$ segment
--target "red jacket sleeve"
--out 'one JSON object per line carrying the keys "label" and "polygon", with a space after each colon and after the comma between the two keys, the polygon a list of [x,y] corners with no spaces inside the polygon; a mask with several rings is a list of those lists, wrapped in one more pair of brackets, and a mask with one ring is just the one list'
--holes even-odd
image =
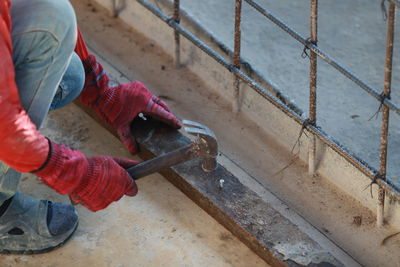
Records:
{"label": "red jacket sleeve", "polygon": [[85,43],[81,32],[78,27],[78,36],[76,45],[75,50],[75,51],[82,61],[84,61],[88,58],[89,54],[88,50]]}
{"label": "red jacket sleeve", "polygon": [[9,166],[21,172],[29,172],[38,169],[47,159],[49,148],[48,141],[36,128],[21,105],[15,81],[15,76],[14,67],[12,59],[12,49],[10,33],[10,20],[9,11],[10,5],[9,1],[0,0],[0,160]]}

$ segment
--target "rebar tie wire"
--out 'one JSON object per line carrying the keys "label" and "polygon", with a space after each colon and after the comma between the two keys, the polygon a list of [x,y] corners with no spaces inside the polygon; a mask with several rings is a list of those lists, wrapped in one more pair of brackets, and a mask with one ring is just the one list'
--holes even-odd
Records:
{"label": "rebar tie wire", "polygon": [[311,42],[311,37],[308,37],[305,41],[305,43],[301,56],[303,59],[308,58],[310,58],[309,53],[308,55],[307,50],[310,50],[310,44],[312,44],[316,46],[317,46],[317,42]]}
{"label": "rebar tie wire", "polygon": [[172,16],[170,17],[165,21],[167,24],[171,26],[173,22],[176,22],[178,25],[180,22],[180,18],[177,20],[173,18],[175,17]]}
{"label": "rebar tie wire", "polygon": [[[277,175],[281,173],[295,163],[298,158],[298,156],[300,152],[300,140],[303,134],[307,136],[308,138],[308,136],[305,131],[305,130],[309,125],[313,125],[316,123],[314,122],[313,122],[308,118],[303,121],[298,137],[291,150],[291,153],[295,155],[293,155],[293,156],[289,162],[288,164],[287,164],[282,168],[273,174],[272,173],[271,177],[275,177]],[[293,153],[295,148],[298,144],[299,148],[299,151],[295,153],[296,154]]]}
{"label": "rebar tie wire", "polygon": [[291,150],[291,152],[292,154],[294,150],[296,146],[296,145],[300,145],[300,140],[303,134],[307,136],[308,138],[308,136],[305,132],[305,128],[306,130],[308,126],[316,124],[315,123],[315,122],[310,120],[309,118],[308,118],[303,121],[303,122],[297,139]]}
{"label": "rebar tie wire", "polygon": [[378,115],[382,110],[383,104],[384,106],[385,99],[391,100],[391,98],[390,94],[388,95],[387,95],[383,92],[382,92],[379,97],[380,97],[380,102],[379,106],[377,110],[368,120],[368,122],[369,120],[370,122],[375,115],[375,119],[379,118],[378,117]]}
{"label": "rebar tie wire", "polygon": [[293,154],[293,152],[296,147],[296,145],[299,145],[299,151],[295,153],[291,159],[290,159],[289,163],[284,166],[284,167],[273,174],[272,173],[271,177],[274,177],[282,172],[291,166],[295,163],[299,156],[300,150],[300,139],[303,135],[303,134],[308,137],[308,136],[304,130],[308,128],[306,127],[310,125],[314,125],[314,124],[309,118],[307,119],[305,119],[301,126],[300,132],[299,135],[290,152],[291,153]]}
{"label": "rebar tie wire", "polygon": [[372,185],[374,184],[378,184],[377,181],[378,180],[385,180],[382,175],[381,175],[378,173],[376,173],[374,177],[373,176],[372,181],[362,190],[365,191],[368,187],[370,190],[370,194],[372,199],[374,198],[373,196],[372,189]]}

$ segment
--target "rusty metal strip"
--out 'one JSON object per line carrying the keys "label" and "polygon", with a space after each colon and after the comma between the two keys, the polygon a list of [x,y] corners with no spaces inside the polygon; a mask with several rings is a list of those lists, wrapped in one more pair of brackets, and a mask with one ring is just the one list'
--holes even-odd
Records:
{"label": "rusty metal strip", "polygon": [[[162,12],[146,0],[137,0],[137,1],[171,27],[175,29],[183,36],[231,72],[232,72],[249,86],[252,88],[264,98],[299,124],[303,125],[305,120],[302,117],[276,97],[271,94],[251,78],[239,69],[235,68],[233,64],[217,53],[198,38],[183,27],[175,22]],[[394,197],[400,199],[400,189],[395,185],[389,181],[380,179],[377,175],[378,171],[367,163],[342,146],[339,142],[331,137],[318,127],[309,125],[305,128],[310,132],[316,135],[319,139],[336,152],[373,181],[392,193]],[[381,99],[380,94],[378,99]],[[385,99],[385,101],[391,101],[386,99]]]}
{"label": "rusty metal strip", "polygon": [[[235,176],[220,165],[212,172],[204,172],[201,167],[201,158],[193,160],[159,172],[164,177],[233,234],[242,242],[272,266],[296,267],[309,266],[344,266],[340,261],[332,256],[329,251],[323,251],[317,243],[286,218],[264,201],[255,193],[242,184]],[[191,143],[190,139],[168,126],[158,121],[137,119],[132,123],[132,131],[139,145],[139,155],[143,160],[147,160],[182,147]],[[319,251],[321,262],[311,262],[307,265],[303,265],[296,262],[291,254],[285,254],[279,247],[291,247],[295,242],[295,249],[298,249],[297,244],[307,244],[307,248]],[[99,118],[93,110],[79,101],[74,101],[77,105],[96,121],[118,138],[116,131]],[[223,188],[219,181],[224,179]]]}
{"label": "rusty metal strip", "polygon": [[[252,191],[241,183],[235,176],[219,164],[214,172],[204,172],[201,167],[201,160],[195,159],[190,161],[162,171],[161,174],[242,241],[246,245],[272,266],[340,266],[344,265],[323,249],[313,240],[296,226]],[[132,129],[140,147],[140,156],[146,160],[189,144],[190,140],[179,132],[161,123],[149,120],[145,121],[139,119],[134,122]],[[292,244],[307,244],[311,251],[320,253],[319,259],[310,257],[310,262],[304,263],[297,262],[294,256],[287,253],[293,253],[289,246],[298,246]],[[224,182],[222,187],[220,182],[222,178]]]}
{"label": "rusty metal strip", "polygon": [[[382,95],[383,99],[388,98],[390,99],[391,91],[392,72],[393,50],[394,36],[395,20],[395,16],[396,6],[392,1],[389,6],[387,29],[386,54],[385,66],[384,71],[384,90]],[[386,180],[387,166],[387,153],[388,141],[389,119],[389,108],[386,106],[382,106],[382,122],[381,133],[380,156],[380,165],[379,176],[382,180]],[[385,189],[380,186],[379,189],[378,199],[377,216],[377,225],[381,227],[384,223],[384,211],[385,193]]]}
{"label": "rusty metal strip", "polygon": [[[245,186],[231,173],[223,167],[219,165],[214,172],[204,172],[201,167],[201,159],[195,159],[164,170],[160,172],[164,177],[237,237],[242,242],[272,266],[298,267],[305,266],[344,266],[340,261],[331,255],[329,251],[325,251],[312,239],[255,193]],[[139,155],[143,160],[147,160],[182,147],[191,143],[190,139],[168,126],[158,121],[137,119],[132,123],[132,131],[139,145]],[[296,262],[291,253],[286,254],[281,248],[289,248],[294,245],[296,251],[299,244],[307,244],[306,248],[319,251],[317,259],[313,258],[309,264],[304,265]],[[117,132],[99,118],[93,110],[79,101],[74,102],[96,121],[118,138]],[[224,179],[223,188],[219,181]]]}

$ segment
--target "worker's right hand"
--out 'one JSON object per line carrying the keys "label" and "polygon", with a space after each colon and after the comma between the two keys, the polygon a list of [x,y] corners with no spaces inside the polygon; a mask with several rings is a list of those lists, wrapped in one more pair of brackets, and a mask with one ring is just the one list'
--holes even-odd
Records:
{"label": "worker's right hand", "polygon": [[97,211],[105,208],[114,201],[118,201],[123,195],[135,196],[138,190],[135,182],[128,174],[125,169],[137,164],[138,162],[126,159],[119,159],[106,156],[99,156],[88,158],[81,152],[59,144],[49,141],[50,146],[48,159],[41,168],[33,172],[36,175],[46,184],[61,194],[69,194],[73,201],[84,206],[93,211]]}
{"label": "worker's right hand", "polygon": [[109,86],[109,79],[101,64],[99,63],[94,55],[89,55],[83,63],[85,70],[86,77],[84,89],[80,96],[80,100],[85,104],[89,106],[99,115],[100,119],[104,121],[115,129],[120,139],[128,150],[134,155],[137,151],[137,145],[134,136],[131,131],[131,123],[140,113],[165,123],[176,129],[181,128],[182,122],[172,113],[164,102],[154,95],[149,90],[143,83],[136,81],[115,86]]}

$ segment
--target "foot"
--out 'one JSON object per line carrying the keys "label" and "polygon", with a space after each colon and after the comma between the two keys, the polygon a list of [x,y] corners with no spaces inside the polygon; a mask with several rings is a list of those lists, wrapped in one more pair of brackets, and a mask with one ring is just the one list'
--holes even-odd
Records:
{"label": "foot", "polygon": [[76,229],[78,224],[78,216],[72,205],[60,203],[55,203],[45,200],[38,200],[17,192],[10,202],[4,213],[0,218],[0,253],[5,254],[34,254],[47,252],[63,245],[72,236]]}

